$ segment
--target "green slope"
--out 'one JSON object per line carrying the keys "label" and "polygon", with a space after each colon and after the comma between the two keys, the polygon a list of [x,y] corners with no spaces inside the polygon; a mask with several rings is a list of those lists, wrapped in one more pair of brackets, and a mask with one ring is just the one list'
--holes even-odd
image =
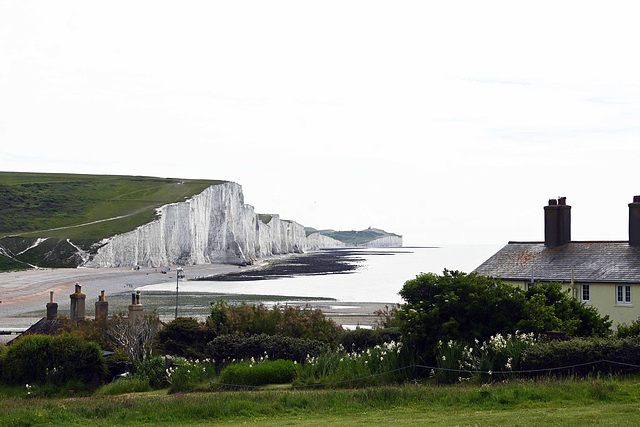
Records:
{"label": "green slope", "polygon": [[[6,270],[24,262],[41,266],[76,266],[80,260],[74,256],[75,248],[65,240],[70,238],[74,244],[88,251],[95,249],[95,244],[104,238],[129,231],[152,220],[158,207],[183,200],[201,192],[209,186],[225,182],[214,180],[193,180],[132,176],[87,175],[0,172],[0,270]],[[35,243],[38,238],[48,238],[44,243],[19,255],[23,251]]]}

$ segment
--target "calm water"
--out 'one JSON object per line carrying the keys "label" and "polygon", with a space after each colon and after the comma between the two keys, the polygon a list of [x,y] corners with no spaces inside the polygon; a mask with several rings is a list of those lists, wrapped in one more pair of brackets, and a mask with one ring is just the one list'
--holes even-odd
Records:
{"label": "calm water", "polygon": [[[339,301],[350,302],[402,303],[402,300],[398,294],[405,282],[424,272],[442,273],[443,269],[456,270],[470,272],[498,250],[502,245],[477,245],[475,246],[448,246],[435,248],[417,247],[378,249],[360,249],[357,258],[363,259],[356,271],[348,274],[332,274],[252,281],[243,281],[227,282],[214,281],[180,282],[180,291],[187,293],[206,293],[248,295],[274,295],[311,298],[333,298]],[[175,292],[175,284],[164,283],[140,288],[145,291],[158,291]]]}

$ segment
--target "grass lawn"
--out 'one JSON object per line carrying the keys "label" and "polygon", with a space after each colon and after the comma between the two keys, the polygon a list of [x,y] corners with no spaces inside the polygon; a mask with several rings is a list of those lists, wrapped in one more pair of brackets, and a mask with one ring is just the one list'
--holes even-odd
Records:
{"label": "grass lawn", "polygon": [[390,386],[360,389],[316,390],[268,390],[245,392],[203,392],[169,396],[162,392],[155,392],[124,396],[54,399],[0,398],[0,406],[4,409],[0,415],[0,425],[35,425],[42,424],[87,426],[127,425],[192,426],[223,424],[286,425],[514,425],[522,426],[547,425],[637,425],[640,420],[640,376],[622,378],[546,380],[519,380],[485,386],[468,384],[448,386],[439,386],[431,384]]}

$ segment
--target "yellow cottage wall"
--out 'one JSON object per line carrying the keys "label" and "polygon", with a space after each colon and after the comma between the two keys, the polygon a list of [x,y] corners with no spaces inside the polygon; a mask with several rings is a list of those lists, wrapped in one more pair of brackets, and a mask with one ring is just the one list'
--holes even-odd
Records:
{"label": "yellow cottage wall", "polygon": [[[616,304],[616,284],[610,283],[584,283],[590,285],[590,301],[584,304],[595,307],[600,315],[608,315],[612,322],[612,326],[615,330],[619,324],[623,323],[630,324],[640,317],[640,284],[631,284],[631,304]],[[581,294],[581,287],[582,283],[574,285],[575,291],[571,294],[580,300]],[[524,289],[528,282],[518,281],[503,281],[505,282]],[[571,289],[571,284],[563,283],[563,290],[567,290]]]}

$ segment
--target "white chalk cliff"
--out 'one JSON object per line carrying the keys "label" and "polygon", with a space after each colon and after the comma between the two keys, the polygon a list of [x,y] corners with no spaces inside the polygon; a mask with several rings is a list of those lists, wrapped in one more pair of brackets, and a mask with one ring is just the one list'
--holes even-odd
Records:
{"label": "white chalk cliff", "polygon": [[402,247],[403,245],[402,236],[389,235],[391,236],[386,236],[378,238],[362,244],[357,245],[360,247],[374,248],[397,247]]}
{"label": "white chalk cliff", "polygon": [[259,259],[274,255],[345,246],[343,242],[315,233],[307,237],[303,225],[291,221],[281,220],[278,215],[260,215],[255,213],[253,207],[245,204],[241,186],[236,183],[228,182],[209,187],[202,192],[183,202],[166,205],[158,209],[158,218],[132,231],[107,239],[102,247],[83,265],[91,267],[145,266],[156,267],[174,264],[191,265],[214,263],[249,264]]}

